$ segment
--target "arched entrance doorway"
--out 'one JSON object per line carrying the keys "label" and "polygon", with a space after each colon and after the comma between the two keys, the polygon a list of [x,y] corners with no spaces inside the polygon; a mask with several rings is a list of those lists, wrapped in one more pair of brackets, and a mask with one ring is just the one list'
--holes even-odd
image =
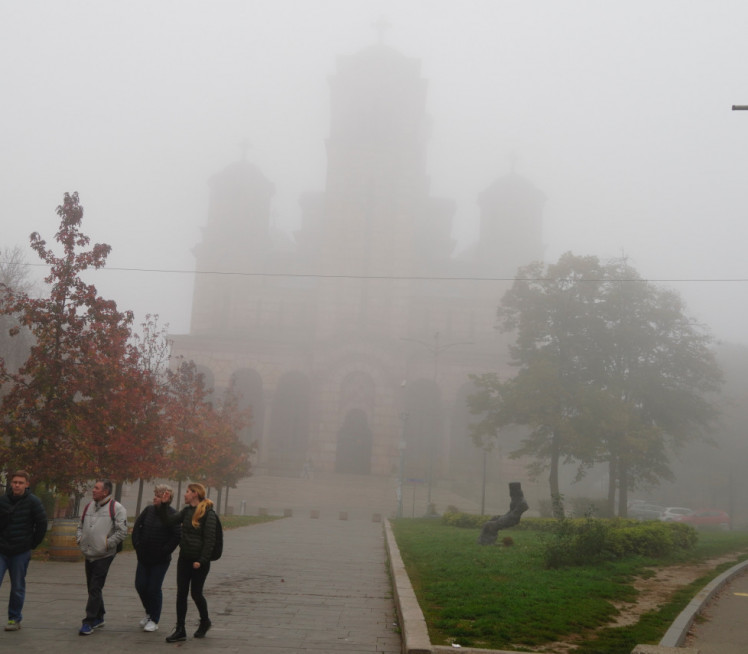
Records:
{"label": "arched entrance doorway", "polygon": [[309,434],[310,385],[307,377],[298,371],[282,375],[272,401],[269,444],[268,468],[271,473],[293,476],[300,476],[307,453]]}

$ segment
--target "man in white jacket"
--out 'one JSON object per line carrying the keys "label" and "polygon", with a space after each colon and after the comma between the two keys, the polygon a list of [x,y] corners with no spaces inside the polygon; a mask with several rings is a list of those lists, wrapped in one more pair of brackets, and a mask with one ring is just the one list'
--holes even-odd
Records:
{"label": "man in white jacket", "polygon": [[86,607],[86,616],[79,631],[79,635],[89,635],[96,629],[103,626],[105,610],[102,592],[110,566],[117,552],[117,547],[127,536],[127,515],[125,507],[112,498],[112,482],[108,480],[97,480],[92,491],[93,501],[86,506],[77,528],[77,542],[85,558],[85,569],[88,593],[88,599]]}

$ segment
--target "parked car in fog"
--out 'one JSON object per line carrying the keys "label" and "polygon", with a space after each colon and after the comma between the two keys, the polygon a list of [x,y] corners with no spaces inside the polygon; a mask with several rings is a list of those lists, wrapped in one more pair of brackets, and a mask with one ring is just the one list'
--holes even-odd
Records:
{"label": "parked car in fog", "polygon": [[687,515],[680,516],[675,520],[697,527],[710,527],[717,528],[728,531],[731,527],[729,514],[724,511],[716,509],[699,509],[693,511]]}
{"label": "parked car in fog", "polygon": [[632,503],[628,510],[628,517],[639,520],[658,520],[665,507],[658,505],[638,502],[636,503]]}
{"label": "parked car in fog", "polygon": [[666,507],[662,512],[659,519],[663,521],[672,521],[679,517],[690,515],[693,511],[691,509],[683,507]]}

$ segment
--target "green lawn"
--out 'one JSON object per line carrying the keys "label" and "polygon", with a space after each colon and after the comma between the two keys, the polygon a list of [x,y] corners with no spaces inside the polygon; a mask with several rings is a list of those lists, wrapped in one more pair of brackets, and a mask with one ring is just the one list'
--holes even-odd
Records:
{"label": "green lawn", "polygon": [[[748,556],[748,532],[701,532],[695,550],[679,555],[677,563],[701,561],[727,553],[735,553],[735,558],[710,575],[699,580],[657,611],[644,615],[636,625],[612,629],[604,627],[617,613],[611,601],[635,602],[637,596],[631,581],[648,566],[661,566],[677,562],[636,558],[587,566],[555,569],[545,569],[543,553],[548,534],[526,529],[511,529],[500,533],[498,544],[493,546],[477,546],[478,530],[446,526],[437,520],[393,520],[393,529],[401,554],[428,625],[432,644],[526,651],[574,636],[580,654],[629,654],[637,643],[657,643],[677,615],[708,580]],[[501,545],[503,536],[510,536],[514,544],[507,546]]]}

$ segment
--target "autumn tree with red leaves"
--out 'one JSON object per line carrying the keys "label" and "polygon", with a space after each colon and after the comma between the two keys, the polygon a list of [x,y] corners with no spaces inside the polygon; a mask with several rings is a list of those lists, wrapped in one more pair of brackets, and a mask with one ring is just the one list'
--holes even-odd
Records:
{"label": "autumn tree with red leaves", "polygon": [[212,390],[206,387],[204,377],[198,370],[194,362],[183,362],[170,373],[170,397],[166,417],[171,445],[169,459],[170,478],[178,482],[178,496],[181,495],[181,483],[188,480],[199,480],[207,486],[219,489],[219,494],[223,487],[235,487],[238,481],[250,474],[250,455],[253,450],[240,440],[240,433],[249,422],[249,411],[238,409],[238,403],[231,389],[227,394],[222,407],[216,409],[209,400]]}
{"label": "autumn tree with red leaves", "polygon": [[138,373],[137,358],[130,344],[132,313],[118,311],[116,303],[98,296],[95,286],[84,283],[80,275],[86,270],[103,268],[111,248],[107,244],[96,244],[88,250],[90,238],[80,231],[83,212],[77,193],[65,194],[63,204],[56,209],[61,221],[55,239],[64,252],[58,257],[36,231],[30,236],[31,247],[51,269],[44,281],[49,287],[49,296],[37,299],[8,288],[0,299],[0,313],[15,316],[20,325],[31,332],[33,341],[28,358],[16,372],[9,371],[0,360],[0,382],[3,394],[0,406],[3,434],[3,460],[6,468],[25,468],[33,471],[34,477],[62,490],[76,490],[89,480],[104,475],[122,479],[130,475],[131,461],[126,458],[131,415],[149,394],[148,385]]}
{"label": "autumn tree with red leaves", "polygon": [[[256,444],[247,445],[240,438],[242,431],[249,426],[251,417],[250,410],[239,408],[239,400],[232,385],[226,392],[222,405],[215,413],[214,426],[208,440],[210,451],[210,464],[206,479],[206,484],[218,490],[217,507],[220,509],[223,500],[224,507],[228,501],[228,488],[235,488],[239,480],[251,474],[250,455],[256,451]],[[223,488],[227,491],[223,497]]]}
{"label": "autumn tree with red leaves", "polygon": [[144,480],[149,480],[163,476],[167,462],[166,449],[168,445],[169,435],[166,429],[166,418],[169,394],[169,383],[170,343],[167,336],[167,326],[159,326],[159,316],[148,314],[141,325],[140,334],[133,334],[133,343],[137,353],[136,364],[138,373],[146,379],[147,396],[139,407],[140,413],[139,418],[133,425],[134,435],[139,444],[133,469],[138,482],[138,489],[136,513],[140,514]]}
{"label": "autumn tree with red leaves", "polygon": [[6,469],[29,468],[35,479],[59,490],[79,493],[90,480],[107,476],[118,484],[140,480],[147,479],[168,477],[180,481],[197,478],[214,487],[234,486],[239,479],[249,474],[249,449],[238,436],[248,421],[248,413],[238,409],[236,400],[229,398],[219,411],[209,401],[210,393],[193,363],[183,363],[172,371],[166,331],[158,327],[157,319],[148,315],[140,336],[131,334],[132,312],[119,312],[115,303],[98,296],[96,288],[80,279],[85,270],[103,268],[111,247],[98,243],[88,250],[89,238],[80,231],[83,213],[77,193],[65,194],[63,204],[56,209],[62,221],[55,238],[64,251],[59,257],[36,232],[31,235],[31,247],[51,269],[45,280],[50,296],[35,300],[23,288],[0,284],[0,316],[10,317],[10,336],[16,336],[24,329],[31,333],[32,343],[27,360],[15,370],[0,358],[0,459]]}
{"label": "autumn tree with red leaves", "polygon": [[204,478],[207,471],[203,441],[205,434],[209,433],[213,410],[208,398],[209,392],[205,385],[204,376],[198,372],[194,362],[183,361],[174,369],[169,371],[168,396],[164,418],[164,424],[169,443],[168,461],[165,476],[178,482],[177,503],[181,497],[181,483],[191,479],[196,480]]}

